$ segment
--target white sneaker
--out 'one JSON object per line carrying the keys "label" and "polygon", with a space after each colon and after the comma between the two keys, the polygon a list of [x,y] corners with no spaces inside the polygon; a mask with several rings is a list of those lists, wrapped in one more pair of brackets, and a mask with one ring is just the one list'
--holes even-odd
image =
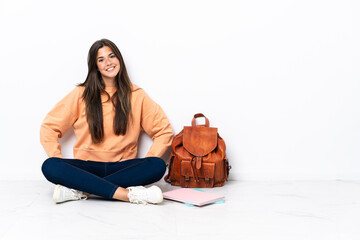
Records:
{"label": "white sneaker", "polygon": [[163,200],[163,196],[162,192],[160,188],[156,186],[152,186],[148,188],[146,188],[142,186],[139,186],[135,187],[130,187],[126,188],[129,190],[128,196],[130,203],[145,204],[149,203],[153,204],[157,204],[162,202]]}
{"label": "white sneaker", "polygon": [[73,189],[70,189],[61,185],[57,185],[55,188],[53,195],[53,199],[55,202],[56,203],[60,203],[73,200],[84,200],[88,197],[81,192]]}

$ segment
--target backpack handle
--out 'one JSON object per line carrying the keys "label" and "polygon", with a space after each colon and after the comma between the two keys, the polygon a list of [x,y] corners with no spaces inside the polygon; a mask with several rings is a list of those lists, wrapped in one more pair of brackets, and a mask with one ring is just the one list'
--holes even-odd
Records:
{"label": "backpack handle", "polygon": [[192,120],[192,127],[195,127],[196,126],[195,119],[200,117],[204,117],[205,119],[205,127],[209,127],[209,122],[208,118],[206,118],[204,114],[200,113],[196,113],[198,114],[195,114],[193,119]]}

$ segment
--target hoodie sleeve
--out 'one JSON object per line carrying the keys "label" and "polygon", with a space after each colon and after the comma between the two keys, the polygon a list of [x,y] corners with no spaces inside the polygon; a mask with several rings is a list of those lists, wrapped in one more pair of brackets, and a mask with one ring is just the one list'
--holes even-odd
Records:
{"label": "hoodie sleeve", "polygon": [[62,158],[61,149],[58,139],[62,137],[73,125],[77,119],[78,115],[78,103],[81,96],[80,87],[77,87],[66,96],[59,102],[55,106],[46,116],[41,125],[40,130],[40,141],[46,152],[49,157],[58,157]]}
{"label": "hoodie sleeve", "polygon": [[166,151],[171,144],[171,141],[173,137],[173,131],[171,126],[164,112],[160,106],[152,100],[146,93],[143,100],[142,109],[141,128],[153,139],[153,143],[149,151],[145,157],[150,157],[152,156],[157,157],[161,157]]}

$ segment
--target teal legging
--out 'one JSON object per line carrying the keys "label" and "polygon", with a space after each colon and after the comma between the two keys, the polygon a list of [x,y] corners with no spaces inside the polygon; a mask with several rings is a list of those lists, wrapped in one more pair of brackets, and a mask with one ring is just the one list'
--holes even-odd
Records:
{"label": "teal legging", "polygon": [[166,166],[162,158],[152,157],[140,158],[117,162],[108,162],[86,161],[75,159],[49,158],[42,164],[42,171],[47,180],[55,184],[60,184],[67,187],[106,198],[111,199],[119,186],[125,188],[132,186],[148,185],[161,179],[166,171]]}

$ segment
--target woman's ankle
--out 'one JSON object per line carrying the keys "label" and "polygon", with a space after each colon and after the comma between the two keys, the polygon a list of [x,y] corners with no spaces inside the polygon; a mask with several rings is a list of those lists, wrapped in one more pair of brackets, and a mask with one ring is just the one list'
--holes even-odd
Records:
{"label": "woman's ankle", "polygon": [[129,202],[129,200],[128,196],[129,190],[121,187],[118,187],[113,196],[113,199],[122,200],[120,201],[125,201]]}

